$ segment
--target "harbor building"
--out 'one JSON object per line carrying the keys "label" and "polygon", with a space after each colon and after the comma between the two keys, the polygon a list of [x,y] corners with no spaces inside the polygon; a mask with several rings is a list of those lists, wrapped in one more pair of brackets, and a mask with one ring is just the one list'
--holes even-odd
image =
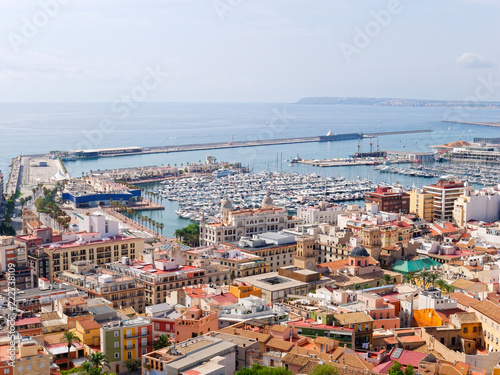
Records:
{"label": "harbor building", "polygon": [[375,192],[367,192],[365,196],[365,203],[377,204],[380,211],[394,213],[409,213],[410,205],[410,198],[409,194],[398,188],[378,187]]}
{"label": "harbor building", "polygon": [[433,204],[434,206],[433,221],[447,221],[451,222],[453,219],[454,202],[464,193],[465,188],[463,182],[459,180],[443,180],[438,181],[436,184],[424,186],[424,192],[433,195]]}
{"label": "harbor building", "polygon": [[329,204],[326,202],[321,202],[317,205],[312,207],[308,206],[304,207],[299,207],[297,211],[297,217],[302,220],[302,224],[320,224],[327,223],[325,224],[335,225],[337,222],[337,217],[344,212],[344,208],[342,206]]}
{"label": "harbor building", "polygon": [[434,217],[434,194],[427,192],[427,193],[422,189],[414,189],[409,193],[410,197],[410,213],[416,214],[419,217],[427,222],[432,222]]}
{"label": "harbor building", "polygon": [[296,218],[288,215],[288,211],[284,208],[274,206],[272,198],[267,194],[263,200],[261,207],[254,209],[243,209],[233,210],[232,204],[227,198],[222,201],[221,206],[221,221],[216,223],[207,223],[203,218],[200,224],[200,244],[203,246],[213,246],[225,242],[232,242],[240,240],[243,237],[248,237],[268,232],[277,232],[286,229],[290,229],[301,223],[301,219]]}
{"label": "harbor building", "polygon": [[464,194],[460,196],[454,201],[453,214],[453,221],[460,227],[465,227],[468,221],[473,220],[488,222],[494,222],[500,219],[500,190],[497,188],[490,188],[474,192],[474,190],[465,183],[465,187]]}
{"label": "harbor building", "polygon": [[109,205],[111,201],[125,202],[123,203],[126,204],[130,201],[135,201],[140,199],[141,195],[141,190],[137,189],[130,189],[126,188],[122,185],[114,183],[111,186],[101,187],[105,190],[100,190],[95,187],[80,181],[76,181],[68,184],[62,194],[62,200],[73,207],[78,208],[82,208],[95,207],[99,205]]}

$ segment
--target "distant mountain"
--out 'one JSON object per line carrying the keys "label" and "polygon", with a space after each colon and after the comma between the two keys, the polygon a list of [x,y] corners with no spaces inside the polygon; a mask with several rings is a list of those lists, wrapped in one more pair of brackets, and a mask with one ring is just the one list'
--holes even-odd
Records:
{"label": "distant mountain", "polygon": [[295,104],[313,104],[336,105],[359,105],[382,106],[400,106],[423,107],[479,107],[500,109],[500,102],[486,102],[464,101],[429,100],[409,99],[385,98],[370,98],[348,97],[306,97],[301,99]]}

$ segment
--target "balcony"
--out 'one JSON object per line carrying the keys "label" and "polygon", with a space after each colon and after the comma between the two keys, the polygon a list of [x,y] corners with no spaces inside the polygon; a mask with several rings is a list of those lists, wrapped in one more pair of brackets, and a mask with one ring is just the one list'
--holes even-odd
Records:
{"label": "balcony", "polygon": [[125,348],[127,350],[131,350],[135,349],[135,344],[131,344],[133,345],[126,345]]}
{"label": "balcony", "polygon": [[135,334],[131,334],[131,335],[126,334],[125,337],[127,339],[139,337],[142,337],[149,336],[150,332],[148,331],[144,332],[146,333],[139,332]]}
{"label": "balcony", "polygon": [[140,348],[148,347],[150,344],[149,342],[145,342],[147,343],[142,343],[140,344]]}

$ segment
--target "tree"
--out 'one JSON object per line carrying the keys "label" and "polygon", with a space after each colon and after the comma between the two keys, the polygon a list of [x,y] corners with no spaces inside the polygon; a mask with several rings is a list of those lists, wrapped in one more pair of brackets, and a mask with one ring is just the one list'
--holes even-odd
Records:
{"label": "tree", "polygon": [[385,285],[389,285],[390,284],[392,280],[391,279],[391,275],[387,274],[384,274],[383,277],[383,279],[385,283]]}
{"label": "tree", "polygon": [[393,365],[388,371],[388,375],[405,375],[405,374],[402,369],[402,365],[397,361],[395,361]]}
{"label": "tree", "polygon": [[86,360],[82,366],[87,371],[86,367],[91,368],[101,368],[102,370],[109,369],[109,363],[108,359],[106,355],[100,352],[94,352],[89,355],[87,360]]}
{"label": "tree", "polygon": [[141,368],[141,360],[139,359],[131,359],[125,361],[125,366],[127,367],[127,371],[130,373],[133,373],[139,371]]}
{"label": "tree", "polygon": [[437,273],[433,272],[430,272],[428,278],[429,283],[433,286],[436,286],[436,280],[440,279],[439,278],[439,275]]}
{"label": "tree", "polygon": [[334,365],[330,364],[326,364],[324,365],[320,365],[316,366],[311,372],[310,375],[338,375],[339,373],[339,368]]}
{"label": "tree", "polygon": [[255,362],[249,369],[245,367],[238,371],[236,371],[235,375],[292,375],[292,372],[286,368],[282,367],[275,367],[277,368],[269,367],[265,367]]}
{"label": "tree", "polygon": [[155,340],[153,344],[154,350],[158,350],[168,346],[171,345],[171,342],[168,336],[166,335],[160,335],[157,340]]}
{"label": "tree", "polygon": [[67,369],[69,369],[70,365],[70,351],[73,344],[73,342],[81,342],[81,339],[75,333],[71,331],[68,331],[63,333],[63,335],[60,340],[61,343],[66,343],[67,345],[68,352],[67,353]]}
{"label": "tree", "polygon": [[404,373],[404,375],[414,375],[415,373],[414,367],[410,364],[405,368]]}

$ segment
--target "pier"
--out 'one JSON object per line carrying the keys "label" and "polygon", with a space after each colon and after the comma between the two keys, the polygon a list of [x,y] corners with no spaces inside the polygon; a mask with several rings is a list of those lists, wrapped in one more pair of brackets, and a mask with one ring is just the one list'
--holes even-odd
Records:
{"label": "pier", "polygon": [[334,134],[330,133],[324,136],[318,136],[287,138],[260,140],[240,141],[207,143],[149,147],[132,147],[84,150],[75,150],[68,152],[75,157],[85,159],[92,158],[111,157],[131,155],[179,152],[235,148],[278,145],[317,142],[323,142],[370,138],[387,135],[408,134],[430,132],[433,130],[427,129],[420,130],[400,131],[369,133],[352,133]]}

